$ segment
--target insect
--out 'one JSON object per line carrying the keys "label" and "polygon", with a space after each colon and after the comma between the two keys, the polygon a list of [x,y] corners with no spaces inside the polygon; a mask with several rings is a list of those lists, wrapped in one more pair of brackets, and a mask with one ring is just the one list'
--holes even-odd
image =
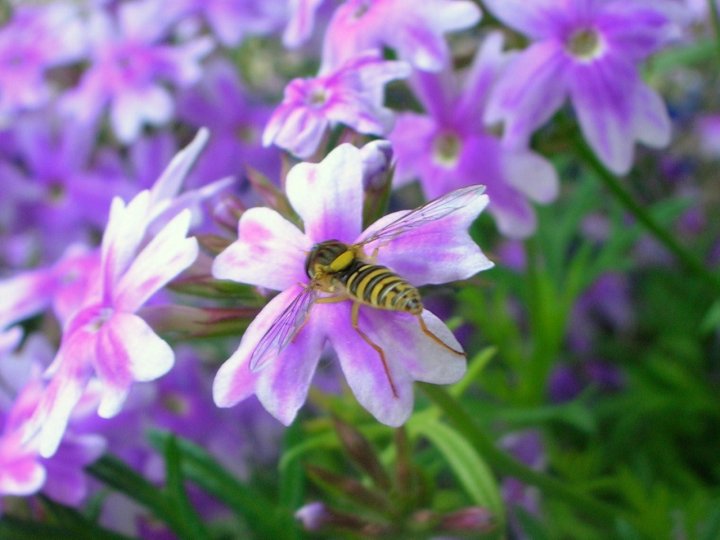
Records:
{"label": "insect", "polygon": [[[395,397],[397,392],[391,377],[384,350],[359,327],[359,310],[362,305],[377,309],[406,312],[416,316],[423,333],[437,343],[453,353],[464,356],[464,352],[453,348],[428,329],[421,315],[424,308],[419,290],[388,268],[375,263],[378,252],[395,238],[407,232],[447,216],[465,206],[476,196],[484,191],[484,186],[477,185],[456,190],[404,214],[387,224],[358,243],[348,244],[335,240],[327,240],[314,245],[306,258],[305,271],[310,281],[293,299],[281,314],[273,322],[257,344],[250,357],[250,371],[259,371],[290,343],[308,319],[313,304],[352,301],[351,320],[353,329],[378,353]],[[371,256],[366,255],[365,248],[374,244]]]}

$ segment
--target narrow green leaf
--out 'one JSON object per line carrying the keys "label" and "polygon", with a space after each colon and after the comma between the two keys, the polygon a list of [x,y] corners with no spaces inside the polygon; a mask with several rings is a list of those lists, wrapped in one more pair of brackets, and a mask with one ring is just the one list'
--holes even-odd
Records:
{"label": "narrow green leaf", "polygon": [[[185,477],[229,507],[238,514],[244,517],[248,526],[262,538],[284,539],[293,537],[286,525],[292,518],[287,511],[280,509],[270,500],[241,482],[220,464],[204,449],[186,440],[178,439],[177,444],[182,456],[182,470]],[[168,435],[160,432],[151,432],[150,441],[155,448],[163,449]]]}
{"label": "narrow green leaf", "polygon": [[116,457],[106,454],[86,469],[90,474],[103,483],[126,495],[132,500],[147,508],[158,518],[166,523],[170,524],[173,519],[172,512],[167,500],[161,493],[159,488],[148,481]]}
{"label": "narrow green leaf", "polygon": [[182,470],[182,458],[175,436],[169,436],[166,441],[164,454],[166,465],[166,486],[163,495],[167,497],[171,505],[173,516],[172,527],[179,537],[191,540],[201,540],[209,538],[209,534],[197,513],[187,497]]}
{"label": "narrow green leaf", "polygon": [[472,446],[454,429],[438,421],[418,422],[409,424],[409,429],[417,434],[426,438],[443,454],[456,477],[474,504],[490,509],[500,522],[504,522],[503,508],[497,484],[491,471],[482,458],[477,454]]}
{"label": "narrow green leaf", "polygon": [[[72,526],[21,520],[10,516],[6,516],[0,519],[0,539],[5,540],[33,540],[60,539],[64,538],[76,540],[132,540],[131,538],[102,528],[91,522],[72,519],[78,525]],[[65,515],[62,520],[67,520],[69,516]],[[69,511],[74,512],[74,510],[68,508]],[[82,515],[78,514],[82,520]]]}
{"label": "narrow green leaf", "polygon": [[469,387],[481,374],[497,352],[497,347],[488,347],[478,352],[469,362],[467,372],[461,380],[450,388],[450,393],[457,398],[463,395]]}

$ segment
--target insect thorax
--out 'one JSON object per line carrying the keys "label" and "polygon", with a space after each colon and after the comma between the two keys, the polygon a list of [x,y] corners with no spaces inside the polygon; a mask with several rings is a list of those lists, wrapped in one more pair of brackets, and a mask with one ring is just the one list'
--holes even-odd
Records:
{"label": "insect thorax", "polygon": [[336,240],[328,240],[315,245],[307,256],[305,266],[306,274],[312,279],[321,279],[345,270],[352,265],[356,258],[355,253],[351,246]]}

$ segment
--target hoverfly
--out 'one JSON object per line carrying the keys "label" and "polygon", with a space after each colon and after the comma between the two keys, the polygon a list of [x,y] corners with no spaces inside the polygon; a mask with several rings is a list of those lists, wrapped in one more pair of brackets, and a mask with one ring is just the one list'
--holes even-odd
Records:
{"label": "hoverfly", "polygon": [[[316,303],[352,301],[351,320],[353,329],[378,353],[395,397],[397,392],[391,378],[384,350],[359,327],[359,310],[362,305],[377,309],[405,312],[415,315],[423,333],[440,345],[455,354],[464,356],[464,352],[451,347],[428,329],[421,315],[424,308],[419,290],[388,268],[375,263],[379,250],[402,234],[445,217],[462,208],[485,190],[484,186],[476,185],[459,189],[427,203],[400,216],[358,243],[348,244],[333,239],[317,243],[306,256],[305,269],[309,281],[271,325],[259,341],[251,355],[249,365],[251,371],[259,371],[291,342],[306,322],[311,308]],[[364,247],[375,244],[371,256],[366,255]]]}

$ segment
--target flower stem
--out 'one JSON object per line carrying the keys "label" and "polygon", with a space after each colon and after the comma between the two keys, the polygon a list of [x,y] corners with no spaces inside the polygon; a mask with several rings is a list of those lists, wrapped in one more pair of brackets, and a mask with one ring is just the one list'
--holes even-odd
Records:
{"label": "flower stem", "polygon": [[718,51],[720,55],[720,16],[717,5],[716,0],[708,0],[710,15],[718,47]]}
{"label": "flower stem", "polygon": [[681,245],[675,237],[658,223],[646,209],[641,206],[623,186],[616,176],[603,165],[583,140],[578,142],[578,151],[583,160],[589,165],[612,194],[662,245],[674,255],[687,270],[695,274],[718,291],[720,291],[720,277],[707,269],[700,259]]}
{"label": "flower stem", "polygon": [[502,474],[511,476],[529,485],[536,486],[548,495],[561,499],[579,509],[593,518],[612,522],[617,518],[627,517],[624,511],[611,505],[597,500],[577,490],[558,479],[528,467],[496,447],[494,443],[484,432],[471,416],[465,411],[458,401],[443,388],[438,386],[424,383],[419,383],[424,393],[444,412],[455,427],[488,463],[492,467]]}

